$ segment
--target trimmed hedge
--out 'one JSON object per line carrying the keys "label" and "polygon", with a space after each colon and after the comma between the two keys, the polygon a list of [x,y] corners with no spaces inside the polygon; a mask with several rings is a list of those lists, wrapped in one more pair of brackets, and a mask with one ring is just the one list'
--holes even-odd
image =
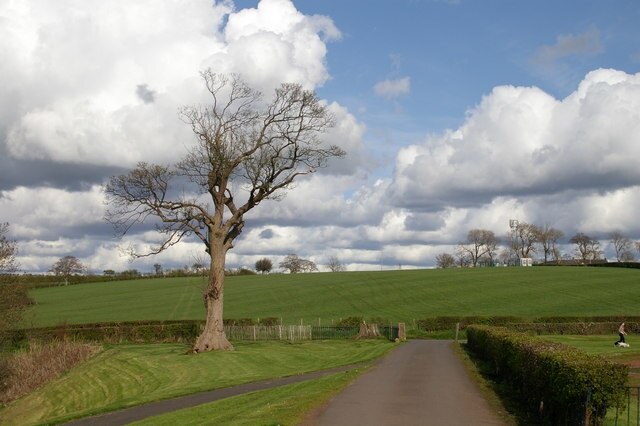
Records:
{"label": "trimmed hedge", "polygon": [[497,377],[511,388],[516,398],[520,400],[533,420],[547,424],[600,424],[604,418],[609,407],[615,406],[623,401],[629,366],[610,362],[601,357],[589,355],[575,348],[557,343],[545,342],[534,336],[511,331],[500,327],[478,326],[474,325],[467,328],[468,348],[481,359],[491,364]]}
{"label": "trimmed hedge", "polygon": [[[531,332],[540,335],[604,335],[609,334],[617,338],[618,328],[621,321],[614,322],[586,322],[564,323],[525,323],[509,324],[508,328],[516,331],[525,332]],[[640,322],[625,322],[625,328],[627,332],[635,334],[640,334]]]}
{"label": "trimmed hedge", "polygon": [[[525,325],[531,328],[525,328],[532,330],[538,329],[543,330],[550,324],[567,324],[565,325],[558,325],[557,329],[564,327],[568,330],[572,328],[571,324],[605,323],[599,328],[594,326],[594,329],[600,329],[604,331],[592,334],[607,334],[613,332],[617,333],[617,329],[620,323],[624,321],[628,326],[631,324],[640,323],[640,316],[561,316],[532,318],[512,316],[441,316],[416,320],[416,327],[420,330],[428,332],[451,330],[455,329],[456,324],[460,322],[460,329],[463,330],[470,325],[474,324],[511,327]],[[615,328],[607,329],[605,327],[611,327],[611,324],[615,324]],[[557,334],[572,334],[569,331]]]}

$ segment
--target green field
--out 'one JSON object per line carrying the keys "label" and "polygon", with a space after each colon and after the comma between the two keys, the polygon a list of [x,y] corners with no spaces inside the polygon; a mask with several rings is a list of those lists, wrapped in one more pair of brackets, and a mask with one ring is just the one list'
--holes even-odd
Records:
{"label": "green field", "polygon": [[[640,315],[640,271],[634,269],[571,267],[535,267],[531,268],[495,268],[329,273],[228,277],[225,289],[225,318],[253,318],[278,317],[286,324],[300,323],[330,325],[332,321],[351,316],[378,317],[395,322],[403,321],[411,324],[413,320],[428,317],[454,315],[512,315],[529,317],[563,315]],[[39,326],[78,323],[145,320],[204,319],[204,310],[201,294],[204,283],[202,278],[166,278],[89,284],[39,289],[30,292],[37,303],[25,318],[25,326]]]}
{"label": "green field", "polygon": [[[118,345],[111,347],[69,373],[0,410],[0,424],[13,425],[39,424],[45,422],[58,422],[144,403],[152,401],[276,377],[281,377],[372,360],[379,357],[392,348],[394,344],[382,340],[372,341],[349,341],[309,342],[292,344],[279,342],[257,343],[237,343],[233,352],[210,352],[197,355],[188,355],[189,346],[176,344]],[[304,407],[318,398],[318,394],[304,396],[305,401],[300,402]],[[340,385],[333,382],[315,391],[322,392]]]}

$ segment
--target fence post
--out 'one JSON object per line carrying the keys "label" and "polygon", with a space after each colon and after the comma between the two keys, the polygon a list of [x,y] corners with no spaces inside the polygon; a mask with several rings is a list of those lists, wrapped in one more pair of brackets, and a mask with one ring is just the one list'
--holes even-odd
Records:
{"label": "fence post", "polygon": [[400,341],[406,341],[406,330],[405,323],[399,323],[398,326],[398,337]]}
{"label": "fence post", "polygon": [[458,339],[460,323],[458,322],[456,323],[455,336],[455,342],[458,343]]}

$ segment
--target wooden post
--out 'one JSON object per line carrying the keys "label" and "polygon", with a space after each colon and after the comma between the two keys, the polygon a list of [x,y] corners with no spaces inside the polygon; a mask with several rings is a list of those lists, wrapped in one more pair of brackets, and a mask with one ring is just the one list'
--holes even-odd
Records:
{"label": "wooden post", "polygon": [[458,339],[460,323],[458,322],[456,323],[455,336],[455,342],[458,343]]}
{"label": "wooden post", "polygon": [[398,326],[398,339],[401,341],[406,341],[406,328],[405,323],[399,323]]}

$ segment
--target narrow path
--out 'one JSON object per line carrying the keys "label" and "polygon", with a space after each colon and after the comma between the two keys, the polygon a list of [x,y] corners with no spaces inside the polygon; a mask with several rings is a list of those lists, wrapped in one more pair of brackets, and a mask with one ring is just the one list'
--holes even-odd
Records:
{"label": "narrow path", "polygon": [[186,408],[192,407],[226,398],[252,392],[304,381],[316,379],[332,374],[364,367],[371,363],[360,363],[282,378],[277,378],[220,389],[154,402],[96,416],[88,417],[66,423],[69,426],[119,426],[150,417]]}
{"label": "narrow path", "polygon": [[304,425],[331,426],[351,425],[385,426],[400,425],[404,426],[421,425],[455,426],[460,425],[504,425],[502,421],[493,411],[480,393],[476,384],[472,382],[460,360],[454,352],[451,341],[425,340],[413,340],[396,349],[373,368],[361,376],[341,393],[332,399],[324,409],[305,421]]}

